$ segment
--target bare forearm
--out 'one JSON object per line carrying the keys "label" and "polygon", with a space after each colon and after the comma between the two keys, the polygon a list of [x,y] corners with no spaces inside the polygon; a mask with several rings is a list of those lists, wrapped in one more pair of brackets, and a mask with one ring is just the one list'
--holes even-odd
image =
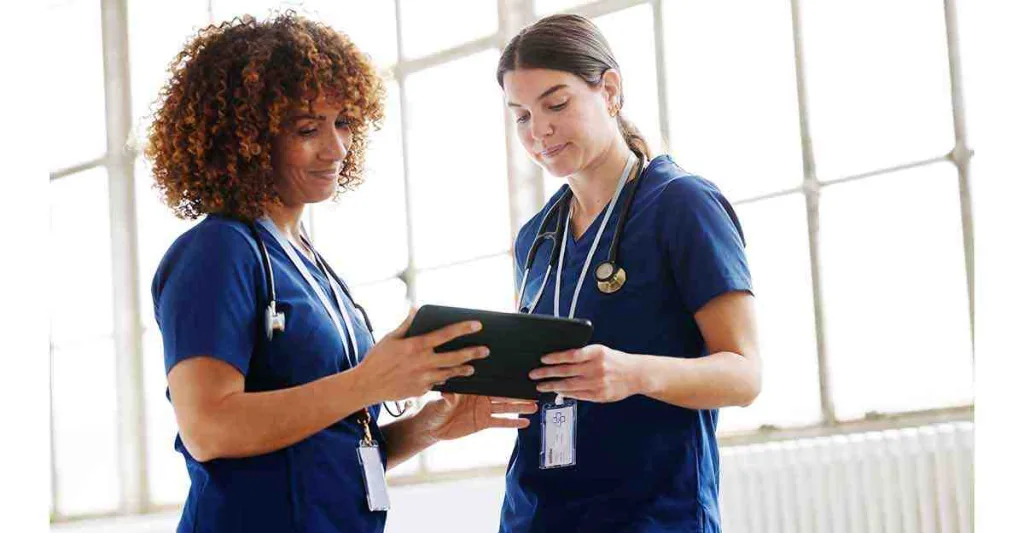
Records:
{"label": "bare forearm", "polygon": [[198,460],[254,456],[278,450],[300,441],[360,410],[374,401],[360,384],[351,370],[302,385],[286,389],[264,392],[238,392],[226,396],[216,403],[203,409],[203,415],[186,431],[182,431],[186,446]]}
{"label": "bare forearm", "polygon": [[678,406],[693,409],[711,409],[732,406],[748,406],[760,392],[760,369],[758,360],[731,352],[718,352],[704,357],[689,359],[645,355],[637,357],[637,389],[639,393]]}
{"label": "bare forearm", "polygon": [[428,415],[422,410],[414,415],[391,423],[381,428],[387,442],[387,466],[389,470],[404,462],[438,441],[432,430],[432,426],[427,419]]}

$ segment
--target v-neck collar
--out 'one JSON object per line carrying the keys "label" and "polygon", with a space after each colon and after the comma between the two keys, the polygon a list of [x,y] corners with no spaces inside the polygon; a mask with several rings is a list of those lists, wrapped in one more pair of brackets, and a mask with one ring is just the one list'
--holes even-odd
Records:
{"label": "v-neck collar", "polygon": [[[578,249],[588,247],[596,232],[602,218],[607,210],[613,207],[610,200],[588,226],[581,236],[577,239],[572,231],[571,226],[567,223],[566,231],[568,231],[568,252],[574,254]],[[639,179],[639,175],[626,183],[621,197],[626,197],[630,191],[629,187],[635,187]],[[611,212],[608,224],[611,226],[618,223],[617,217],[621,215],[621,209]],[[616,203],[623,204],[624,200]],[[646,167],[640,172],[646,171]]]}

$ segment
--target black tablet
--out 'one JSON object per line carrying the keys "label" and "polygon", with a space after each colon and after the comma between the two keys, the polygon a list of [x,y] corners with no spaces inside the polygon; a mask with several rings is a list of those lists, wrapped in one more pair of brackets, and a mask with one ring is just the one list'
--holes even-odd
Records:
{"label": "black tablet", "polygon": [[536,389],[537,382],[527,376],[530,371],[543,365],[541,357],[549,353],[583,347],[587,344],[594,330],[589,320],[559,318],[518,313],[507,313],[431,305],[425,305],[419,308],[407,333],[408,337],[421,335],[455,323],[471,320],[480,321],[484,328],[479,332],[461,337],[435,348],[436,352],[447,352],[470,346],[487,346],[490,350],[489,357],[471,362],[476,371],[471,376],[452,378],[442,385],[435,387],[437,391],[528,399],[537,399],[555,395],[539,393]]}

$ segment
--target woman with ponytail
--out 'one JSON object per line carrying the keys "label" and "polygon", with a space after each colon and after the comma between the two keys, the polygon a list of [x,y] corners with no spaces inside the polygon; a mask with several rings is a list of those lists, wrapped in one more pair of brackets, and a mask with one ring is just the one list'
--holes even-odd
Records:
{"label": "woman with ponytail", "polygon": [[684,171],[668,155],[655,156],[639,131],[622,114],[625,80],[606,40],[591,21],[575,15],[552,15],[525,28],[509,42],[499,60],[497,77],[524,148],[541,168],[568,181],[520,231],[514,246],[522,312],[589,319],[594,327],[593,344],[580,349],[546,355],[531,374],[544,398],[528,427],[520,430],[508,469],[500,532],[513,533],[558,531],[615,532],[720,532],[718,500],[719,460],[715,431],[720,407],[749,405],[761,391],[761,363],[757,346],[752,289],[741,226],[730,204],[713,183]]}

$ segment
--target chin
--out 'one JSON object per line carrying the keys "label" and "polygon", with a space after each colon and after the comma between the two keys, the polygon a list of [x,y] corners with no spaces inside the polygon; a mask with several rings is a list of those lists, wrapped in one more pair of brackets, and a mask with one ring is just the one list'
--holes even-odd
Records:
{"label": "chin", "polygon": [[538,163],[550,174],[554,177],[559,178],[564,178],[570,176],[578,171],[579,167],[574,160],[572,161],[566,158],[557,158],[553,160],[538,159]]}
{"label": "chin", "polygon": [[327,189],[322,189],[314,191],[307,195],[308,203],[314,204],[323,202],[333,198],[338,190],[338,186],[334,186]]}

